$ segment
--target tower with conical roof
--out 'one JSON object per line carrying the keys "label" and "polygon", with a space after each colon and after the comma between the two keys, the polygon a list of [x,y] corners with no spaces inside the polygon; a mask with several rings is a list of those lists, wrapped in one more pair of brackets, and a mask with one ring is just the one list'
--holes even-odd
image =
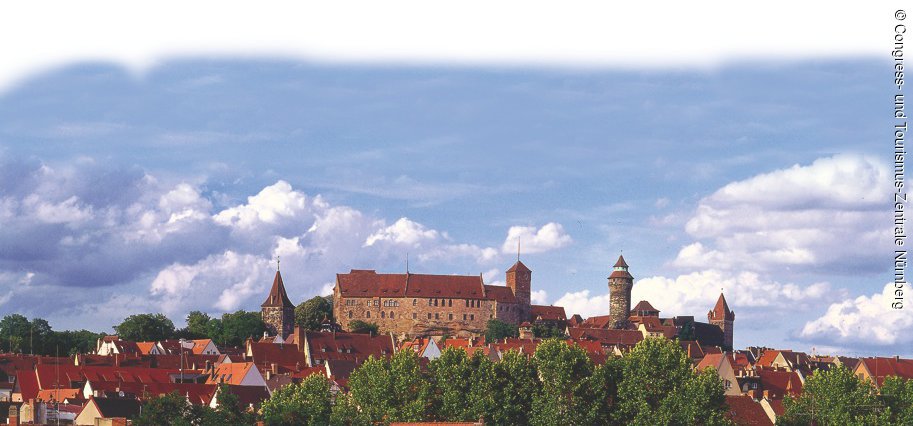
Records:
{"label": "tower with conical roof", "polygon": [[278,269],[277,269],[270,292],[266,299],[261,306],[261,311],[262,319],[266,326],[267,332],[273,335],[279,335],[284,339],[294,331],[294,306],[289,299],[286,292],[281,275]]}
{"label": "tower with conical roof", "polygon": [[710,324],[719,327],[723,333],[723,350],[732,350],[733,344],[733,328],[735,316],[734,312],[729,308],[722,291],[712,311],[708,312],[707,317]]}
{"label": "tower with conical roof", "polygon": [[627,328],[630,323],[631,297],[631,292],[633,285],[633,276],[629,273],[627,264],[621,254],[613,267],[613,271],[608,278],[608,284],[610,292],[610,315],[613,328]]}

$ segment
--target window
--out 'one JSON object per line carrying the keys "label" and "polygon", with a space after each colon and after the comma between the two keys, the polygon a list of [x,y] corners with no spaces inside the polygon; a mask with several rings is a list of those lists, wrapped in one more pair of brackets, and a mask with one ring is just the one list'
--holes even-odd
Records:
{"label": "window", "polygon": [[452,307],[453,306],[452,299],[449,299],[448,302],[448,307]]}
{"label": "window", "polygon": [[366,303],[367,306],[371,306],[372,305],[372,301],[371,300],[367,300]]}
{"label": "window", "polygon": [[728,389],[727,390],[731,388],[731,381],[729,380],[724,380],[724,389]]}
{"label": "window", "polygon": [[470,314],[470,320],[474,320],[474,314]]}
{"label": "window", "polygon": [[430,313],[428,313],[427,316],[429,320],[432,318],[432,314]]}
{"label": "window", "polygon": [[353,313],[352,311],[348,311],[348,318],[352,319],[351,318],[353,317]]}
{"label": "window", "polygon": [[439,302],[438,299],[434,299],[434,306],[437,307]]}
{"label": "window", "polygon": [[463,314],[463,319],[464,321],[467,320],[467,314]]}
{"label": "window", "polygon": [[368,311],[364,314],[366,314],[366,318],[370,318],[371,317],[370,312],[371,311]]}
{"label": "window", "polygon": [[465,301],[465,306],[468,307],[469,307],[469,301],[467,298]]}
{"label": "window", "polygon": [[428,306],[432,306],[432,300],[430,297],[428,300]]}
{"label": "window", "polygon": [[392,319],[394,319],[394,312],[392,311],[390,311],[389,317]]}
{"label": "window", "polygon": [[417,319],[417,313],[413,313],[412,316],[413,319]]}
{"label": "window", "polygon": [[453,320],[453,314],[451,313],[448,314],[448,319],[451,320]]}
{"label": "window", "polygon": [[413,299],[413,306],[417,306],[417,299]]}
{"label": "window", "polygon": [[375,307],[379,306],[379,302],[378,300],[374,300],[373,306],[374,305]]}
{"label": "window", "polygon": [[386,318],[386,313],[385,311],[381,311],[381,318]]}
{"label": "window", "polygon": [[439,319],[439,314],[437,313],[434,314],[436,320]]}

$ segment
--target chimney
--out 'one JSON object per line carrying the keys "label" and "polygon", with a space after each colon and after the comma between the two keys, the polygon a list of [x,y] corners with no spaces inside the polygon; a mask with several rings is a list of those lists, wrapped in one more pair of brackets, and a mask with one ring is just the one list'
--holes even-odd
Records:
{"label": "chimney", "polygon": [[10,426],[19,426],[20,424],[19,422],[18,411],[17,407],[14,405],[10,405],[9,409],[8,424]]}
{"label": "chimney", "polygon": [[273,375],[278,374],[278,367],[277,363],[271,363],[270,366],[270,370],[272,373]]}

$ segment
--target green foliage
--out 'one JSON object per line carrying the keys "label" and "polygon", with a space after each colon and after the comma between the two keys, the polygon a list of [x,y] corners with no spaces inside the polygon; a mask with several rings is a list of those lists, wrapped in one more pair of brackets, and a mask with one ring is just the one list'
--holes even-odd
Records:
{"label": "green foliage", "polygon": [[487,321],[485,337],[487,342],[494,342],[509,337],[518,337],[518,326],[504,322],[496,319]]}
{"label": "green foliage", "polygon": [[318,374],[307,376],[300,384],[291,384],[279,389],[267,400],[263,404],[261,408],[262,417],[266,425],[325,425],[330,422],[331,410],[331,397],[329,383],[325,377]]}
{"label": "green foliage", "polygon": [[377,324],[363,321],[359,320],[354,320],[349,323],[350,333],[358,333],[376,335],[378,334],[379,328]]}
{"label": "green foliage", "polygon": [[692,371],[691,362],[677,342],[662,338],[647,338],[635,346],[633,350],[621,359],[621,379],[618,385],[618,402],[613,421],[635,425],[683,424],[696,424],[711,425],[728,423],[724,416],[726,408],[723,385],[714,370],[697,374]]}
{"label": "green foliage", "polygon": [[533,324],[532,330],[534,337],[539,338],[562,338],[566,336],[564,330],[558,327],[552,325],[538,324]]}
{"label": "green foliage", "polygon": [[303,329],[316,331],[320,329],[322,322],[324,318],[333,319],[333,305],[326,297],[316,296],[299,304],[295,309],[295,323]]}
{"label": "green foliage", "polygon": [[593,403],[593,394],[588,386],[592,384],[588,379],[593,374],[593,365],[585,351],[577,345],[572,346],[562,340],[550,339],[539,344],[533,358],[541,382],[539,391],[534,394],[530,422],[534,425],[570,425],[593,424],[593,419],[586,418]]}
{"label": "green foliage", "polygon": [[498,425],[529,425],[529,414],[532,410],[533,398],[539,388],[539,383],[536,369],[529,358],[515,350],[511,350],[503,354],[501,361],[493,365],[492,396],[495,403],[485,418],[487,424]]}
{"label": "green foliage", "polygon": [[203,410],[194,410],[184,396],[182,396],[176,392],[151,399],[144,404],[140,415],[132,422],[136,426],[188,426],[199,423],[201,418],[205,416]]}
{"label": "green foliage", "polygon": [[341,393],[336,395],[332,409],[330,420],[330,425],[335,426],[368,426],[372,424],[369,417],[359,409],[355,402],[353,397],[349,394],[343,394]]}
{"label": "green foliage", "polygon": [[25,353],[33,353],[37,355],[54,355],[58,353],[63,356],[94,351],[96,346],[96,342],[100,334],[84,330],[59,332],[53,331],[48,322],[40,318],[34,318],[30,321],[24,316],[17,314],[12,314],[4,317],[0,322],[0,350]]}
{"label": "green foliage", "polygon": [[683,324],[678,334],[678,339],[682,341],[695,341],[694,328],[694,323],[690,321]]}
{"label": "green foliage", "polygon": [[262,320],[260,312],[246,311],[240,310],[233,313],[229,313],[223,314],[220,324],[221,326],[221,336],[215,340],[223,345],[232,346],[239,346],[243,345],[247,338],[259,338],[267,328]]}
{"label": "green foliage", "polygon": [[894,424],[913,425],[913,379],[905,379],[895,376],[891,376],[886,379],[882,385],[880,392],[879,399],[884,406],[890,410],[890,417],[889,424]]}
{"label": "green foliage", "polygon": [[371,422],[412,421],[424,420],[431,401],[431,391],[428,378],[423,374],[419,366],[418,357],[413,351],[400,351],[388,360],[372,357],[352,373],[349,379],[350,392],[354,402]]}
{"label": "green foliage", "polygon": [[147,313],[149,314],[135,314],[128,317],[121,323],[113,327],[119,337],[124,340],[137,341],[155,341],[169,339],[175,337],[175,327],[172,321],[161,313],[155,314]]}
{"label": "green foliage", "polygon": [[840,366],[829,370],[818,370],[807,379],[804,385],[802,394],[795,398],[788,397],[784,401],[786,412],[778,424],[791,425],[819,424],[824,425],[856,425],[889,424],[890,410],[885,410],[879,402],[873,384],[868,381],[864,382],[855,377],[849,369]]}
{"label": "green foliage", "polygon": [[448,421],[474,421],[492,411],[495,404],[493,383],[494,377],[494,364],[480,351],[475,351],[470,358],[462,348],[446,348],[441,356],[431,361],[429,365],[429,370],[433,389],[432,404],[432,412],[437,419]]}

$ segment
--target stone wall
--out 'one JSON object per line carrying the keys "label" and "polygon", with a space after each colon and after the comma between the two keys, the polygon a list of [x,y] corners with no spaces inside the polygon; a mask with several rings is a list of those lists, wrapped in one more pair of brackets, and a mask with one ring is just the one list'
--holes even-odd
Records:
{"label": "stone wall", "polygon": [[263,307],[261,310],[262,319],[266,326],[267,332],[271,335],[275,335],[280,334],[284,337],[292,333],[294,326],[294,308],[272,307]]}
{"label": "stone wall", "polygon": [[610,315],[612,318],[612,322],[615,328],[625,328],[622,326],[629,322],[631,303],[631,290],[633,285],[633,281],[625,278],[611,278],[609,281],[610,297]]}
{"label": "stone wall", "polygon": [[515,325],[520,314],[517,305],[499,304],[495,301],[482,299],[420,298],[343,298],[334,290],[334,314],[336,321],[344,330],[348,330],[351,321],[358,320],[377,324],[380,333],[393,333],[398,336],[404,334],[410,337],[426,335],[438,335],[467,336],[473,334],[484,334],[489,320],[496,318]]}

